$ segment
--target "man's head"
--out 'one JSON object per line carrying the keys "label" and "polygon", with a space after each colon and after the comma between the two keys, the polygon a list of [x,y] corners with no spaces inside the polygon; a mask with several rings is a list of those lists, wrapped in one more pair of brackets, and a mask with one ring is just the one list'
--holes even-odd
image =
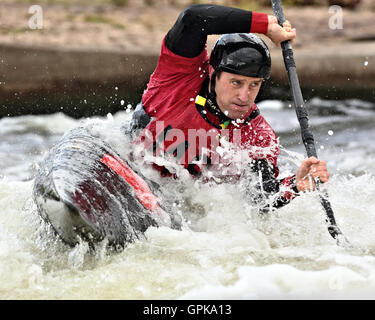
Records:
{"label": "man's head", "polygon": [[271,61],[269,50],[265,43],[257,36],[253,34],[226,34],[220,37],[211,53],[210,62],[210,95],[215,96],[218,105],[222,112],[232,119],[243,119],[246,114],[250,109],[259,91],[263,79],[268,79],[270,75]]}
{"label": "man's head", "polygon": [[[223,71],[216,75],[216,85],[215,83],[216,101],[218,106],[223,113],[228,117],[232,119],[243,119],[251,108],[260,89],[263,79],[264,78],[257,78],[244,76],[226,72]],[[210,68],[210,76],[214,72],[212,68]]]}

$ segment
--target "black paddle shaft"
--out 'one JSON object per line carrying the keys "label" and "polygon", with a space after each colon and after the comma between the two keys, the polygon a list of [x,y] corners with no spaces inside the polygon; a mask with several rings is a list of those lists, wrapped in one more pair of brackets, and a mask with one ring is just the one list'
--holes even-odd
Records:
{"label": "black paddle shaft", "polygon": [[[287,70],[292,94],[295,106],[297,117],[300,125],[302,140],[305,146],[308,157],[317,157],[317,154],[315,146],[314,138],[309,128],[308,115],[304,105],[304,101],[300,87],[292,47],[290,41],[286,41],[281,43],[285,66]],[[326,192],[320,192],[319,194],[321,203],[326,213],[326,221],[328,224],[328,230],[331,236],[336,239],[338,244],[348,244],[348,242],[343,236],[341,231],[336,224],[333,211]],[[278,21],[281,26],[286,21],[283,10],[281,0],[271,0],[273,11]],[[317,188],[319,191],[319,181],[316,181]]]}

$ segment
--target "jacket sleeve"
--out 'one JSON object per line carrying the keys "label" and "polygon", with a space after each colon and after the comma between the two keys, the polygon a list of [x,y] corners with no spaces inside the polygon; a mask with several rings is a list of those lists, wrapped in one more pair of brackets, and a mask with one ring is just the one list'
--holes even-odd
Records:
{"label": "jacket sleeve", "polygon": [[266,34],[268,26],[268,14],[260,13],[234,8],[215,5],[192,5],[184,10],[179,16],[176,22],[165,38],[165,43],[168,49],[178,55],[189,58],[196,57],[202,52],[205,47],[208,35],[216,34],[237,33],[261,33]]}
{"label": "jacket sleeve", "polygon": [[255,186],[258,190],[258,199],[251,199],[258,203],[262,200],[267,200],[264,202],[268,204],[262,208],[262,211],[269,211],[270,208],[279,208],[287,204],[298,195],[298,190],[296,187],[295,176],[291,176],[283,179],[277,179],[278,169],[274,167],[271,163],[264,159],[260,159],[256,160],[253,160],[250,166],[251,171],[256,173],[259,178]]}
{"label": "jacket sleeve", "polygon": [[295,182],[295,176],[279,179],[278,158],[280,154],[280,148],[276,134],[270,125],[260,113],[256,118],[252,120],[248,129],[242,137],[242,145],[249,148],[251,161],[248,170],[245,171],[245,178],[246,192],[250,201],[254,203],[259,207],[262,207],[262,211],[268,211],[273,208],[279,208],[287,204],[299,194]]}

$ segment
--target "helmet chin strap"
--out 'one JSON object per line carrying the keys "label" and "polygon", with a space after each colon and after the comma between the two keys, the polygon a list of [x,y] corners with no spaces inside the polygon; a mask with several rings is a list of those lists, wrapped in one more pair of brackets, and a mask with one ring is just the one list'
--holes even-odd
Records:
{"label": "helmet chin strap", "polygon": [[210,84],[208,92],[209,98],[210,98],[215,101],[216,101],[216,94],[215,90],[216,78],[217,72],[215,69],[211,76],[210,80]]}
{"label": "helmet chin strap", "polygon": [[216,112],[215,113],[221,117],[227,118],[227,117],[221,110],[217,103],[216,97],[216,93],[215,88],[216,82],[217,70],[214,70],[211,76],[208,89],[207,100],[207,105],[212,109]]}

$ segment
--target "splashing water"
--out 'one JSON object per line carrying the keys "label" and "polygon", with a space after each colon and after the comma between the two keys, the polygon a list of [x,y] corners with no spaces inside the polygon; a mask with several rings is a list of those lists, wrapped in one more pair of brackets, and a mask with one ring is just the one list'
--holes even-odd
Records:
{"label": "splashing water", "polygon": [[[317,142],[325,147],[319,156],[326,160],[331,172],[331,181],[326,186],[338,225],[354,248],[339,248],[328,233],[324,214],[316,193],[302,194],[286,206],[268,215],[259,215],[255,207],[247,202],[241,184],[213,183],[199,183],[180,171],[180,181],[167,180],[163,183],[169,191],[168,197],[179,200],[174,203],[186,221],[180,231],[167,228],[149,228],[146,232],[146,239],[137,241],[129,245],[121,252],[108,253],[105,240],[97,245],[94,254],[83,241],[74,248],[68,247],[55,237],[53,231],[39,217],[31,197],[35,167],[55,142],[70,128],[75,126],[80,122],[58,114],[49,116],[25,117],[1,120],[2,159],[9,159],[9,155],[15,153],[15,160],[1,166],[0,193],[0,298],[5,299],[254,299],[332,298],[371,299],[375,286],[375,206],[373,202],[375,191],[373,160],[375,153],[372,141],[375,137],[372,122],[375,118],[372,109],[365,103],[348,107],[346,115],[329,116],[329,124],[326,116],[315,116],[312,126]],[[280,160],[280,167],[283,177],[293,173],[304,154],[289,107],[276,110],[263,105],[260,109],[276,131],[284,148]],[[93,129],[125,157],[128,153],[121,130],[121,124],[132,115],[124,112],[101,119],[85,119],[94,124]],[[136,163],[145,175],[160,180],[157,173],[143,163]],[[18,141],[10,149],[11,141]],[[61,126],[57,129],[54,122]]]}

